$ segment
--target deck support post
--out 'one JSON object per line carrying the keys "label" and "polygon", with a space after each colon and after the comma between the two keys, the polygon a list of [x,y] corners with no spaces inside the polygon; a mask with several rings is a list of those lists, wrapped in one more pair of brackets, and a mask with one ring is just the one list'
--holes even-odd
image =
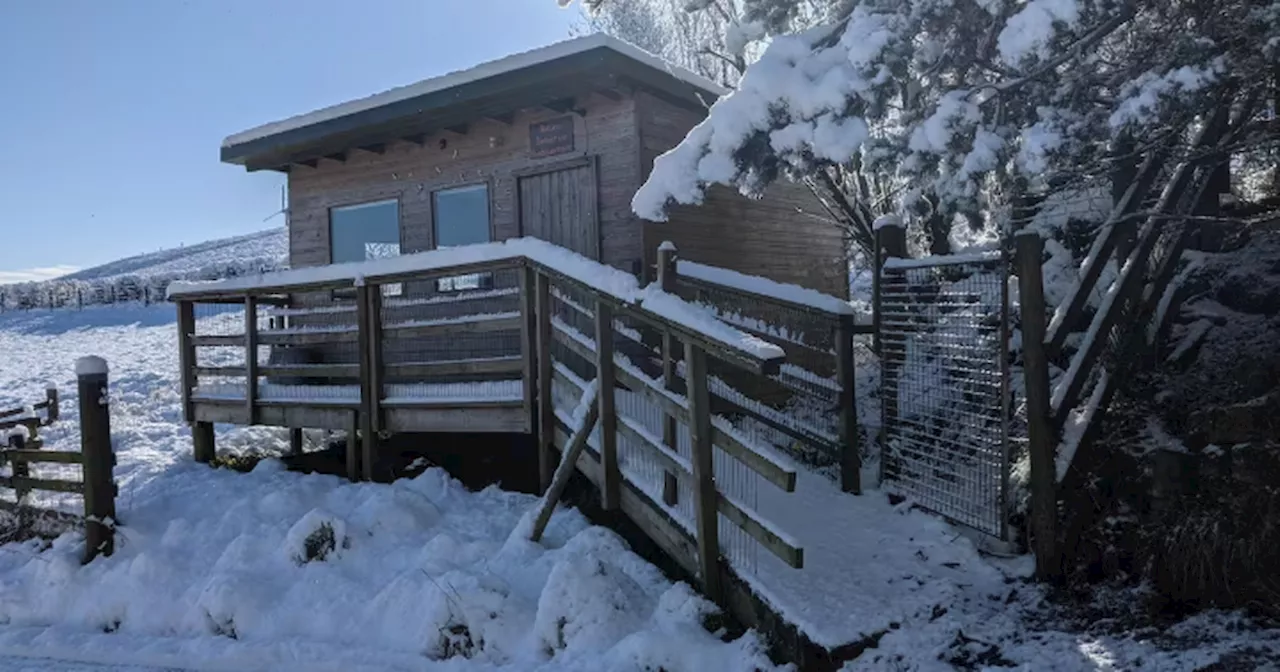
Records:
{"label": "deck support post", "polygon": [[[678,286],[677,250],[674,244],[664,241],[659,247],[657,253],[657,272],[659,285],[664,293],[675,294]],[[665,389],[673,392],[677,376],[675,358],[677,343],[673,335],[665,331],[661,337],[662,376]],[[663,420],[663,442],[673,453],[678,454],[678,428],[677,419],[672,415],[664,413]],[[671,508],[678,504],[678,483],[676,474],[664,469],[662,497],[664,503]]]}
{"label": "deck support post", "polygon": [[840,460],[841,488],[846,493],[861,494],[861,460],[855,389],[855,370],[853,349],[854,315],[840,315],[835,334],[836,373],[839,390],[837,397],[838,413],[838,434],[840,449]]}
{"label": "deck support post", "polygon": [[289,450],[291,455],[301,455],[303,452],[303,428],[289,428],[289,434],[290,446]]}
{"label": "deck support post", "polygon": [[207,464],[212,462],[216,453],[213,422],[191,422],[194,458],[197,463]]}
{"label": "deck support post", "polygon": [[554,454],[555,432],[555,412],[552,394],[552,335],[550,281],[544,273],[537,273],[535,287],[537,360],[538,448],[539,491],[545,493],[551,485],[555,468]]}
{"label": "deck support post", "polygon": [[99,554],[110,556],[114,552],[115,498],[115,486],[113,477],[114,457],[111,442],[107,362],[98,357],[84,357],[77,361],[77,372],[84,490],[83,494],[85,518],[85,554],[82,562],[87,563]]}
{"label": "deck support post", "polygon": [[617,417],[616,413],[613,326],[613,310],[607,302],[597,299],[595,306],[595,321],[596,357],[600,435],[600,452],[602,472],[602,508],[606,511],[616,510],[619,506],[621,478],[617,452]]}
{"label": "deck support post", "polygon": [[694,488],[694,503],[698,548],[698,564],[704,591],[709,598],[718,604],[724,604],[719,569],[718,517],[718,495],[714,472],[709,389],[707,378],[706,352],[694,344],[688,342],[685,346],[685,357],[690,423]]}
{"label": "deck support post", "polygon": [[1056,582],[1061,578],[1062,569],[1057,540],[1056,467],[1055,453],[1058,442],[1050,414],[1050,383],[1045,339],[1046,325],[1042,270],[1043,241],[1038,233],[1029,230],[1016,236],[1016,258],[1019,280],[1022,330],[1031,476],[1031,513],[1032,541],[1038,579]]}

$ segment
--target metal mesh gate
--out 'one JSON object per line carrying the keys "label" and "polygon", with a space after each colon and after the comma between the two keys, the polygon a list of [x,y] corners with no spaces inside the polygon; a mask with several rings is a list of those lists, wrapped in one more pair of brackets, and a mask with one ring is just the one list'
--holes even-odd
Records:
{"label": "metal mesh gate", "polygon": [[1001,254],[886,261],[882,274],[880,291],[884,446],[881,465],[883,486],[928,510],[1001,539],[1007,539],[1007,498],[1009,465],[1009,413],[1007,260]]}

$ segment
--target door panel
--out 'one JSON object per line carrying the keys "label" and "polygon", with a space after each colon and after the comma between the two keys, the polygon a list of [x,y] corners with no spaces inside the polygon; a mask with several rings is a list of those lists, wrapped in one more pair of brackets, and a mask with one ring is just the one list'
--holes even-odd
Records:
{"label": "door panel", "polygon": [[584,165],[521,177],[518,181],[521,230],[521,235],[537,237],[596,260],[600,258],[600,240],[597,211],[597,191],[595,162]]}

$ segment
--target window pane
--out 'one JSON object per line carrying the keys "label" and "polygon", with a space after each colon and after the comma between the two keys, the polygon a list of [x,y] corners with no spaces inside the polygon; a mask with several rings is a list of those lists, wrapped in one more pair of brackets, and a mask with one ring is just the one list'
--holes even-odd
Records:
{"label": "window pane", "polygon": [[[436,247],[443,248],[489,242],[490,236],[489,207],[487,185],[480,184],[439,191],[434,194]],[[437,283],[437,291],[453,291],[480,288],[490,284],[491,278],[489,274],[473,274],[471,275],[440,279]]]}
{"label": "window pane", "polygon": [[435,192],[435,222],[436,246],[440,248],[486,242],[490,241],[489,210],[487,185],[480,184]]}
{"label": "window pane", "polygon": [[398,255],[400,238],[398,210],[398,201],[391,200],[343,207],[332,208],[330,212],[331,236],[331,261],[335,263],[352,262]]}

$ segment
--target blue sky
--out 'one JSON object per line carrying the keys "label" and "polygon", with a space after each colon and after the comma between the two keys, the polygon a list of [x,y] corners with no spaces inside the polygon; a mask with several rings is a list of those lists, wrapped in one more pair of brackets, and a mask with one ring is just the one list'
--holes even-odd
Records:
{"label": "blue sky", "polygon": [[0,2],[0,127],[4,141],[0,163],[0,282],[47,275],[61,267],[87,267],[126,256],[283,225],[282,218],[262,222],[279,208],[281,174],[249,172],[218,162],[218,150],[223,137],[247,128],[567,38],[579,15],[576,4],[566,10],[549,0],[50,0]]}

